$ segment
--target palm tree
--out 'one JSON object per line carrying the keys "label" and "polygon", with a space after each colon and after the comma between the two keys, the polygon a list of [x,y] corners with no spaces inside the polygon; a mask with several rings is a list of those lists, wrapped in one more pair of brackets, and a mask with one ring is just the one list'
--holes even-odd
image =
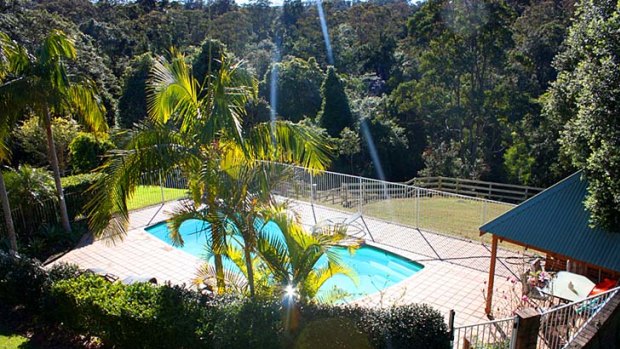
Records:
{"label": "palm tree", "polygon": [[[343,229],[329,228],[318,231],[311,235],[304,230],[297,217],[290,217],[286,203],[275,203],[261,207],[260,212],[256,212],[255,231],[255,249],[249,255],[245,245],[247,237],[232,222],[228,225],[232,228],[227,238],[229,242],[220,252],[225,259],[229,261],[232,267],[224,268],[223,275],[227,292],[239,294],[249,294],[253,298],[252,283],[255,282],[259,295],[270,296],[289,287],[299,292],[300,296],[307,300],[315,298],[319,290],[329,278],[339,274],[347,276],[357,283],[357,276],[347,265],[343,264],[337,254],[332,249],[348,237]],[[195,282],[199,285],[210,285],[218,275],[213,265],[207,262],[199,268]],[[276,224],[282,233],[281,235],[272,228],[267,229],[267,221]],[[214,255],[212,246],[207,246],[207,261]],[[327,264],[319,263],[323,255],[327,257]],[[343,294],[330,294],[335,299]],[[359,246],[350,244],[350,250]]]}
{"label": "palm tree", "polygon": [[69,233],[71,229],[61,182],[61,178],[51,124],[52,116],[64,116],[75,114],[81,122],[91,130],[97,132],[103,132],[107,130],[103,107],[94,94],[94,84],[86,79],[78,79],[68,74],[65,65],[65,60],[75,60],[77,55],[74,43],[61,31],[53,30],[43,41],[34,55],[29,57],[21,72],[21,76],[10,84],[3,86],[7,95],[16,100],[21,96],[27,96],[17,104],[15,109],[24,112],[29,111],[39,118],[44,126],[48,145],[50,165],[52,169],[58,198],[63,228]]}
{"label": "palm tree", "polygon": [[280,182],[283,175],[282,171],[276,171],[274,166],[265,162],[248,161],[241,163],[234,157],[228,157],[217,164],[208,163],[203,166],[201,182],[209,188],[203,195],[203,202],[207,206],[196,209],[193,205],[180,206],[174,213],[169,224],[173,241],[177,244],[182,244],[182,237],[179,232],[180,225],[187,219],[199,219],[209,222],[211,226],[209,245],[214,256],[216,265],[220,263],[218,255],[222,254],[226,257],[229,247],[226,243],[228,237],[232,236],[240,238],[245,265],[243,268],[251,298],[255,296],[255,283],[253,261],[252,255],[255,251],[258,233],[266,221],[265,214],[268,208],[276,203],[275,199],[271,194],[273,186]]}
{"label": "palm tree", "polygon": [[[347,276],[357,283],[357,276],[353,270],[343,263],[333,248],[347,239],[346,229],[329,229],[317,231],[311,234],[304,230],[298,216],[291,216],[285,205],[276,205],[268,209],[266,216],[268,220],[276,224],[282,233],[281,235],[262,230],[258,236],[257,247],[257,253],[270,269],[275,280],[284,288],[289,288],[298,291],[301,298],[309,300],[315,298],[319,289],[333,276],[339,274]],[[319,260],[324,256],[328,259],[326,265],[320,265]],[[350,252],[359,246],[353,243],[350,247]]]}
{"label": "palm tree", "polygon": [[[218,278],[218,290],[224,291],[223,267],[221,260],[221,254],[225,245],[225,228],[214,209],[206,213],[198,209],[204,204],[210,207],[217,207],[217,200],[223,197],[216,192],[219,167],[224,160],[230,163],[243,161],[276,160],[294,163],[321,170],[328,164],[330,147],[322,137],[305,126],[280,121],[268,124],[259,124],[246,131],[242,126],[246,103],[257,95],[257,83],[227,56],[222,56],[219,69],[213,74],[208,74],[204,82],[200,83],[193,77],[192,70],[181,53],[173,51],[171,62],[161,58],[155,61],[149,86],[148,110],[150,119],[131,132],[128,144],[124,150],[114,152],[103,168],[103,175],[92,192],[92,200],[87,206],[90,227],[97,237],[122,237],[128,223],[127,199],[134,193],[143,172],[158,171],[164,175],[180,171],[188,178],[189,191],[195,209],[178,212],[177,223],[184,218],[203,218],[212,223],[206,238],[213,247]],[[182,244],[182,239],[177,233],[176,242]]]}
{"label": "palm tree", "polygon": [[[9,133],[16,123],[16,120],[19,115],[14,104],[17,101],[5,92],[10,89],[11,85],[20,80],[18,78],[26,64],[28,57],[24,49],[11,40],[5,33],[0,32],[0,165],[10,158],[9,150],[6,144],[6,139]],[[3,174],[0,167],[0,199],[10,245],[9,253],[16,256],[18,247],[15,230],[11,214],[11,210]]]}

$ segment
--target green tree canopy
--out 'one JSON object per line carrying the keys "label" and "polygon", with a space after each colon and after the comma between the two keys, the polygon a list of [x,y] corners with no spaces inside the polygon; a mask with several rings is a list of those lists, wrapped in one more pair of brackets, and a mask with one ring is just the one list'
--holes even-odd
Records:
{"label": "green tree canopy", "polygon": [[272,70],[277,69],[277,80],[276,84],[277,94],[277,101],[276,108],[277,114],[282,116],[284,119],[296,122],[306,117],[314,118],[320,110],[321,104],[321,96],[320,89],[323,78],[323,73],[315,59],[304,60],[299,58],[293,58],[282,62],[274,64],[265,75],[262,85],[262,95],[266,100],[270,100]]}
{"label": "green tree canopy", "polygon": [[146,53],[134,58],[127,69],[125,73],[121,96],[118,102],[118,117],[116,121],[117,126],[124,128],[130,128],[136,123],[146,118],[147,114],[146,89],[146,84],[149,74],[154,62],[150,53]]}
{"label": "green tree canopy", "polygon": [[337,74],[334,68],[330,67],[321,87],[321,95],[323,100],[319,114],[317,117],[319,125],[327,130],[328,134],[332,137],[338,137],[345,127],[352,127],[353,123],[353,116],[350,107],[348,98],[344,88],[344,83]]}
{"label": "green tree canopy", "polygon": [[556,64],[559,69],[558,77],[551,87],[545,106],[548,117],[559,122],[567,121],[565,128],[561,134],[560,143],[565,154],[569,156],[574,166],[582,169],[589,182],[589,195],[585,203],[591,214],[592,223],[613,231],[619,231],[620,223],[620,14],[616,1],[594,0],[582,0],[577,7],[577,19],[573,24],[564,45],[566,49],[556,58]]}

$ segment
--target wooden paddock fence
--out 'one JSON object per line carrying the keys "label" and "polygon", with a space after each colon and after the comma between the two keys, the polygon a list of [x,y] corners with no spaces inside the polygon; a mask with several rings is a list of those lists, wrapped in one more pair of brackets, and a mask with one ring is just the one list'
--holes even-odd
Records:
{"label": "wooden paddock fence", "polygon": [[404,184],[430,189],[487,199],[513,203],[520,203],[534,196],[544,190],[543,188],[483,181],[456,178],[442,177],[420,177],[409,180]]}

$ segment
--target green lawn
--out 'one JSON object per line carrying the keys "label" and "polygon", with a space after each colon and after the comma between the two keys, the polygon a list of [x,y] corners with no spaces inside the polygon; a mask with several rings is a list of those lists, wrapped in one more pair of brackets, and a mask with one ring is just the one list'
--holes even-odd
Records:
{"label": "green lawn", "polygon": [[31,344],[29,339],[20,335],[14,333],[0,326],[0,349],[33,349],[36,347]]}
{"label": "green lawn", "polygon": [[[509,210],[514,206],[508,204],[487,202],[461,198],[432,196],[420,198],[419,203],[420,207],[418,212],[416,198],[382,200],[365,203],[363,207],[363,214],[368,217],[372,217],[414,227],[420,227],[421,229],[454,235],[473,240],[479,240],[479,227]],[[346,208],[341,205],[333,204],[327,200],[318,204],[348,211],[357,211],[357,206]],[[485,241],[490,241],[490,237],[484,237]]]}
{"label": "green lawn", "polygon": [[[153,205],[160,204],[162,201],[162,190],[160,186],[138,186],[133,196],[128,200],[127,204],[129,210],[133,210]],[[177,200],[186,196],[187,190],[183,189],[163,188],[163,197],[165,201]]]}

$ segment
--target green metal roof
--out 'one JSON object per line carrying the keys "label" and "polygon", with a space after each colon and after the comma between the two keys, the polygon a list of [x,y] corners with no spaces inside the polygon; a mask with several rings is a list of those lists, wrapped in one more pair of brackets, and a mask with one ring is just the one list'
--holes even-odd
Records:
{"label": "green metal roof", "polygon": [[582,172],[577,172],[495,219],[480,227],[481,232],[490,233],[499,237],[518,242],[529,247],[559,254],[572,259],[620,272],[620,231],[611,232],[589,226],[590,215],[583,203],[586,197],[588,183],[582,176]]}

